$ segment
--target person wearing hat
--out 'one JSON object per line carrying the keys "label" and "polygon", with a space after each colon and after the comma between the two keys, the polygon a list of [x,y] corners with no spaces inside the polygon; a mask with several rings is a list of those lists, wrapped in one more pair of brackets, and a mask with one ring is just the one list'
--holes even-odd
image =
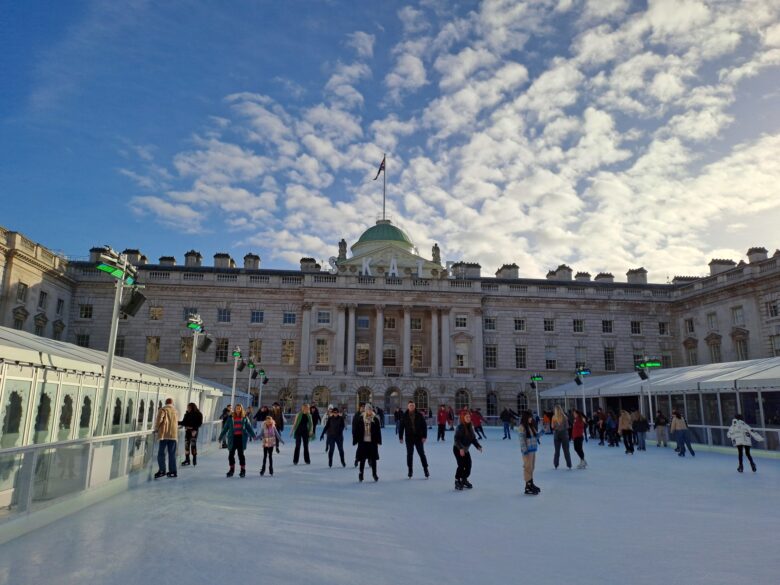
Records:
{"label": "person wearing hat", "polygon": [[355,459],[359,464],[359,481],[362,482],[364,478],[364,469],[366,461],[368,461],[372,471],[373,478],[375,482],[379,480],[377,472],[377,462],[379,458],[379,453],[378,448],[382,441],[380,424],[378,419],[375,415],[371,404],[366,404],[362,416],[352,428],[353,444],[357,446]]}
{"label": "person wearing hat", "polygon": [[328,457],[329,467],[332,467],[334,451],[337,446],[342,466],[346,467],[343,446],[343,434],[346,426],[344,418],[336,407],[331,407],[321,434],[320,441],[327,435],[326,450]]}
{"label": "person wearing hat", "polygon": [[424,444],[427,439],[427,424],[422,414],[416,410],[416,406],[414,402],[410,400],[406,411],[403,415],[399,430],[399,442],[403,444],[405,436],[406,440],[408,478],[411,479],[413,475],[413,460],[414,450],[416,449],[422,464],[425,477],[429,477],[428,463],[424,448]]}

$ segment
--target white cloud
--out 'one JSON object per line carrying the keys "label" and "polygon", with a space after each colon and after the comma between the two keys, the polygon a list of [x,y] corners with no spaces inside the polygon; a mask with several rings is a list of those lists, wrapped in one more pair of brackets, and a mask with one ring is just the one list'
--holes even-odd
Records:
{"label": "white cloud", "polygon": [[139,196],[133,198],[130,203],[131,210],[140,215],[150,213],[154,214],[157,220],[164,224],[187,233],[195,233],[201,230],[201,224],[206,219],[204,215],[188,205],[181,203],[177,204],[155,196]]}
{"label": "white cloud", "polygon": [[389,95],[394,101],[398,101],[402,94],[416,90],[422,87],[428,83],[426,73],[425,66],[419,57],[410,53],[404,53],[398,57],[394,69],[385,76],[385,84],[389,91]]}
{"label": "white cloud", "polygon": [[430,28],[430,24],[426,20],[423,12],[410,6],[406,6],[398,11],[398,16],[401,21],[404,33],[408,35],[411,35],[426,31]]}
{"label": "white cloud", "polygon": [[347,45],[353,48],[357,53],[358,57],[367,59],[373,57],[373,52],[375,40],[375,36],[361,31],[357,31],[348,35]]}
{"label": "white cloud", "polygon": [[355,83],[370,76],[371,72],[367,65],[361,63],[339,64],[333,74],[325,85],[325,90],[332,102],[339,105],[348,108],[362,105],[364,100],[362,95],[354,86]]}

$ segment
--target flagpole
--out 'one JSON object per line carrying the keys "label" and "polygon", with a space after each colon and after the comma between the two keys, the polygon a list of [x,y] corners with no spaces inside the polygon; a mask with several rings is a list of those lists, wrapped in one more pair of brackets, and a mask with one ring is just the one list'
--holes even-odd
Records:
{"label": "flagpole", "polygon": [[386,166],[387,166],[386,161],[386,153],[383,153],[384,170],[383,175],[383,215],[382,219],[384,220],[386,219],[385,212],[386,190],[386,173],[387,175]]}

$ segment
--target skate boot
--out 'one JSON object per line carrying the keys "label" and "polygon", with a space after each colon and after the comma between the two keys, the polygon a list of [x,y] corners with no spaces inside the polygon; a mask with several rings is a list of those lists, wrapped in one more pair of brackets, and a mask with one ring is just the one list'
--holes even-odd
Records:
{"label": "skate boot", "polygon": [[234,468],[235,467],[231,466],[226,474],[226,477],[230,478],[231,477],[234,475]]}
{"label": "skate boot", "polygon": [[524,493],[526,495],[537,495],[538,493],[534,488],[532,482],[528,481],[530,482],[526,482]]}
{"label": "skate boot", "polygon": [[192,465],[195,466],[197,465],[197,454],[193,453],[192,458]]}
{"label": "skate boot", "polygon": [[744,472],[743,471],[743,466],[740,464],[738,467],[737,471],[740,473]]}
{"label": "skate boot", "polygon": [[466,489],[472,489],[473,487],[473,485],[467,480],[469,479],[463,479],[461,483],[462,483],[462,486]]}
{"label": "skate boot", "polygon": [[536,492],[538,495],[541,491],[541,489],[539,487],[534,484],[533,479],[529,482],[531,486]]}
{"label": "skate boot", "polygon": [[755,463],[753,462],[750,463],[752,471],[755,472],[757,471],[757,467]]}
{"label": "skate boot", "polygon": [[260,472],[260,476],[264,476],[265,472],[265,466],[262,466]]}
{"label": "skate boot", "polygon": [[188,466],[190,465],[190,461],[189,457],[186,457],[185,460],[180,463],[181,466]]}
{"label": "skate boot", "polygon": [[424,468],[424,474],[426,478],[426,479],[430,477],[430,474],[428,468]]}
{"label": "skate boot", "polygon": [[158,472],[154,474],[154,479],[157,479],[166,476],[166,472],[162,471],[158,471]]}
{"label": "skate boot", "polygon": [[246,471],[244,467],[241,467],[239,475],[239,477],[244,478],[246,475]]}

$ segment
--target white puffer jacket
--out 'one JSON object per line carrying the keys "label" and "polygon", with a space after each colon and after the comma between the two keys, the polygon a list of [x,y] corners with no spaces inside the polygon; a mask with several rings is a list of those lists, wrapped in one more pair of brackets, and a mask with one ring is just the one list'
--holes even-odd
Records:
{"label": "white puffer jacket", "polygon": [[731,439],[734,446],[751,446],[752,444],[751,438],[757,441],[763,441],[763,438],[759,434],[752,430],[750,426],[742,420],[737,419],[733,419],[730,429],[728,431],[727,436]]}

